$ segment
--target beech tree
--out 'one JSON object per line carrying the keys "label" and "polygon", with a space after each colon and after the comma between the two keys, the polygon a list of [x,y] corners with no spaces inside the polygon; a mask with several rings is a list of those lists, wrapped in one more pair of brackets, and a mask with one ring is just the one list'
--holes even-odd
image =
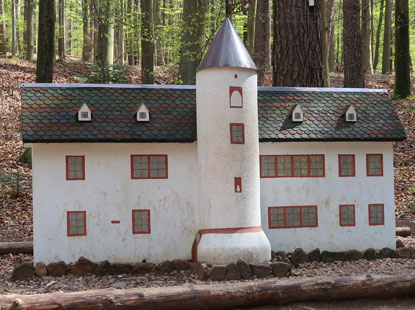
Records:
{"label": "beech tree", "polygon": [[382,74],[390,74],[391,72],[390,60],[391,56],[391,49],[392,29],[391,31],[392,23],[392,0],[384,0],[386,1],[385,10],[385,15],[384,38],[383,52],[382,65]]}
{"label": "beech tree", "polygon": [[362,49],[362,36],[360,30],[360,5],[358,1],[354,0],[343,0],[343,14],[344,18],[343,25],[343,47],[344,69],[344,87],[360,88],[364,87],[364,69],[361,56],[363,52]]}
{"label": "beech tree", "polygon": [[183,84],[195,84],[196,76],[196,71],[202,56],[201,54],[203,45],[203,35],[205,31],[205,12],[207,11],[208,5],[207,0],[183,0],[183,15],[181,51],[179,70],[179,78]]}
{"label": "beech tree", "polygon": [[26,60],[32,61],[33,57],[33,16],[34,4],[33,0],[27,0],[25,8],[26,26],[25,38],[26,48]]}
{"label": "beech tree", "polygon": [[142,38],[141,42],[142,52],[141,63],[142,67],[141,72],[142,77],[141,80],[143,84],[154,84],[154,44],[153,13],[153,0],[141,0],[142,28]]}
{"label": "beech tree", "polygon": [[264,81],[264,76],[266,71],[270,56],[270,40],[271,32],[270,26],[270,0],[257,0],[257,5],[255,27],[255,35],[254,46],[253,59],[258,69],[258,85],[263,85]]}
{"label": "beech tree", "polygon": [[410,71],[410,64],[411,62],[409,48],[409,13],[408,0],[396,0],[395,5],[395,75],[396,78],[394,91],[395,95],[404,98],[411,94]]}
{"label": "beech tree", "polygon": [[59,60],[63,60],[65,56],[65,36],[66,38],[65,31],[66,24],[65,21],[65,0],[59,0],[58,5],[58,21],[59,25],[58,34],[58,54]]}
{"label": "beech tree", "polygon": [[379,54],[380,40],[380,36],[381,34],[383,17],[384,5],[385,0],[381,0],[381,4],[380,8],[378,24],[376,32],[376,43],[374,55],[373,68],[375,71],[377,68],[377,67],[379,60]]}
{"label": "beech tree", "polygon": [[323,76],[322,53],[320,0],[314,1],[314,6],[311,6],[308,1],[300,0],[280,0],[274,2],[274,26],[273,71],[273,83],[277,86],[312,86],[321,87],[324,85]]}
{"label": "beech tree", "polygon": [[6,26],[5,22],[4,5],[4,1],[2,0],[0,0],[0,57],[4,57],[7,56],[7,47],[6,42],[7,44],[6,35]]}
{"label": "beech tree", "polygon": [[36,80],[37,83],[51,83],[53,80],[53,68],[55,56],[55,31],[56,11],[55,0],[39,0],[38,36],[37,53]]}

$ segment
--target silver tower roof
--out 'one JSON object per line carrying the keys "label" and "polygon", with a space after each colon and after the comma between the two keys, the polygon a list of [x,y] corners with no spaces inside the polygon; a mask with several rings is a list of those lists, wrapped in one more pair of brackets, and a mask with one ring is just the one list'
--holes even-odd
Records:
{"label": "silver tower roof", "polygon": [[216,67],[235,67],[253,69],[257,70],[257,68],[250,55],[243,44],[229,19],[226,18],[213,41],[213,42],[198,68],[199,70]]}

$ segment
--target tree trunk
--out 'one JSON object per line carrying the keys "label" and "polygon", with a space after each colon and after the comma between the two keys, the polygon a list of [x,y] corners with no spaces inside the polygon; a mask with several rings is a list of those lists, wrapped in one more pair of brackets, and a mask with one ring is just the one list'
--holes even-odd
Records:
{"label": "tree trunk", "polygon": [[360,88],[364,88],[364,70],[362,70],[362,36],[360,30],[360,5],[358,1],[352,0],[343,0],[343,12],[344,16],[343,33],[343,46],[344,68],[344,87]]}
{"label": "tree trunk", "polygon": [[63,310],[76,309],[90,310],[97,309],[142,309],[151,310],[158,309],[181,310],[228,309],[276,304],[281,305],[296,302],[324,301],[344,299],[369,298],[391,298],[401,296],[413,296],[415,292],[415,274],[391,276],[377,275],[343,277],[331,277],[327,276],[297,279],[275,279],[230,283],[196,284],[189,286],[179,286],[123,289],[103,289],[73,292],[68,293],[60,292],[32,295],[0,295],[0,302],[5,310],[18,309],[31,309],[42,310],[59,309]]}
{"label": "tree trunk", "polygon": [[91,37],[92,29],[90,29],[90,23],[88,13],[88,0],[82,0],[82,11],[83,31],[83,35],[82,56],[82,61],[87,62],[92,62],[92,42]]}
{"label": "tree trunk", "polygon": [[65,6],[65,0],[59,0],[58,15],[59,30],[58,39],[58,59],[62,61],[65,57]]}
{"label": "tree trunk", "polygon": [[141,80],[142,84],[154,84],[154,27],[153,0],[141,0],[142,28],[142,38],[141,43],[142,49],[141,66],[142,64],[141,75],[142,75]]}
{"label": "tree trunk", "polygon": [[98,8],[94,6],[96,6],[96,0],[90,0],[90,8],[91,28],[92,49],[93,55],[93,62],[96,63],[98,62],[99,54],[99,34],[98,30],[99,26],[98,15]]}
{"label": "tree trunk", "polygon": [[[134,0],[135,12],[137,12],[134,16],[133,20],[134,22],[134,36],[133,38],[134,42],[133,46],[134,56],[134,65],[139,65],[140,61],[140,43],[142,43],[141,38],[142,40],[140,24],[141,8],[141,1],[144,1],[142,0]],[[153,55],[154,53],[154,47],[153,49]]]}
{"label": "tree trunk", "polygon": [[379,18],[378,25],[376,33],[376,41],[375,50],[374,61],[373,65],[374,71],[376,71],[379,60],[379,54],[380,40],[380,36],[382,27],[383,15],[384,4],[385,0],[381,0]]}
{"label": "tree trunk", "polygon": [[247,49],[251,56],[252,55],[254,54],[255,33],[256,8],[257,2],[257,0],[252,0],[249,4],[248,14],[247,29]]}
{"label": "tree trunk", "polygon": [[328,27],[328,42],[329,54],[328,58],[329,64],[329,71],[334,73],[335,69],[335,55],[334,26],[335,25],[334,20],[334,9],[333,11],[334,4],[334,0],[328,0],[327,5],[327,13],[326,15]]}
{"label": "tree trunk", "polygon": [[7,57],[7,50],[6,31],[5,19],[4,8],[4,1],[2,0],[0,0],[0,57]]}
{"label": "tree trunk", "polygon": [[273,74],[275,86],[313,86],[320,87],[324,85],[323,75],[322,54],[321,19],[320,0],[316,1],[314,6],[309,6],[308,1],[298,0],[282,0],[280,1],[274,1],[274,46],[273,61],[274,69]]}
{"label": "tree trunk", "polygon": [[327,22],[327,0],[320,0],[321,2],[321,37],[322,45],[321,43],[322,55],[323,75],[323,79],[324,87],[330,87],[329,66],[329,44],[328,39],[329,25]]}
{"label": "tree trunk", "polygon": [[196,71],[201,59],[202,48],[205,19],[205,13],[207,10],[207,0],[184,0],[183,5],[182,37],[181,46],[181,53],[179,71],[179,78],[183,84],[195,84],[196,76]]}
{"label": "tree trunk", "polygon": [[26,60],[32,61],[33,59],[33,11],[34,9],[33,0],[27,0],[27,4],[26,6],[27,12],[25,12],[26,20],[26,41],[25,39],[26,45]]}
{"label": "tree trunk", "polygon": [[15,0],[16,21],[16,54],[19,54],[23,50],[21,42],[24,36],[21,36],[20,29],[20,17],[21,13],[20,4],[20,0]]}
{"label": "tree trunk", "polygon": [[56,15],[55,0],[39,0],[38,36],[37,53],[36,82],[39,83],[51,83],[53,80],[53,68],[55,56],[55,27]]}
{"label": "tree trunk", "polygon": [[119,16],[119,20],[117,24],[118,26],[118,32],[117,30],[118,38],[118,43],[117,48],[118,46],[117,59],[117,64],[122,65],[124,65],[124,17],[125,19],[124,10],[124,0],[120,0]]}
{"label": "tree trunk", "polygon": [[[98,47],[97,62],[101,67],[103,72],[105,65],[109,66],[113,65],[114,47],[114,37],[113,14],[113,0],[106,0],[101,2],[99,6],[98,25]],[[107,81],[107,79],[103,73],[104,80]]]}
{"label": "tree trunk", "polygon": [[364,43],[364,53],[365,72],[372,75],[374,74],[373,70],[372,51],[372,29],[371,25],[372,15],[372,11],[371,6],[369,0],[362,0],[362,27],[363,31],[362,31]]}
{"label": "tree trunk", "polygon": [[392,29],[391,31],[392,23],[392,0],[386,0],[385,13],[385,17],[384,40],[383,50],[382,67],[382,74],[390,74],[391,72],[391,64],[390,66],[391,58],[391,51]]}
{"label": "tree trunk", "polygon": [[133,10],[133,0],[127,0],[127,10],[126,14],[127,18],[128,21],[131,26],[128,29],[126,37],[126,47],[128,63],[130,65],[134,65],[134,47],[133,49],[134,43],[134,31],[132,14]]}
{"label": "tree trunk", "polygon": [[268,29],[268,22],[270,19],[270,0],[257,0],[257,5],[255,27],[255,35],[254,48],[253,59],[258,69],[258,85],[263,85],[264,81],[265,73],[267,69],[267,59],[269,51],[270,39]]}
{"label": "tree trunk", "polygon": [[15,55],[16,57],[17,50],[17,46],[16,27],[16,5],[15,0],[12,0],[11,3],[12,21],[12,45],[11,50],[13,58]]}
{"label": "tree trunk", "polygon": [[395,5],[395,75],[396,79],[395,84],[394,94],[402,98],[406,98],[411,94],[410,73],[410,62],[411,62],[409,46],[409,13],[408,0],[396,0]]}

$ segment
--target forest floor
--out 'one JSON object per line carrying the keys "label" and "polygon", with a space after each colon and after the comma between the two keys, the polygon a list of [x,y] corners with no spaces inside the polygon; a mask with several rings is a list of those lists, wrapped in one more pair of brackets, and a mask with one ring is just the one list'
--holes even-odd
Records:
{"label": "forest floor", "polygon": [[[31,241],[33,232],[32,215],[31,171],[27,163],[18,160],[25,150],[21,139],[20,100],[20,83],[33,83],[35,79],[35,63],[18,60],[0,60],[0,242],[13,241]],[[155,277],[155,279],[143,277],[98,278],[93,275],[82,277],[73,277],[33,279],[26,283],[13,282],[9,280],[14,263],[33,260],[31,255],[2,255],[0,259],[0,292],[29,294],[46,292],[82,290],[87,288],[116,287],[120,288],[153,285],[167,286],[198,282],[191,274]],[[406,239],[408,245],[415,246],[415,104],[415,100],[393,100],[394,103],[408,136],[407,140],[394,143],[394,163],[395,185],[396,217],[398,226],[412,226],[413,238]],[[415,272],[415,260],[388,259],[371,262],[342,262],[329,264],[311,263],[293,269],[292,277],[314,276],[323,274],[341,276],[370,273],[383,274],[402,274]],[[79,83],[77,77],[89,73],[81,62],[70,60],[65,62],[57,62],[55,68],[54,83]],[[392,96],[394,80],[391,76],[376,75],[367,78],[367,88],[386,88]],[[173,72],[160,70],[156,71],[155,79],[157,84],[174,84],[178,77]],[[290,307],[258,308],[260,309],[333,309],[338,307],[311,305],[307,304]],[[134,68],[129,79],[131,83],[140,83],[140,71]],[[342,87],[342,75],[332,75],[332,87]],[[374,308],[367,307],[363,309],[395,309],[395,307],[382,307]],[[407,301],[403,301],[403,310]],[[269,84],[270,76],[266,80]]]}

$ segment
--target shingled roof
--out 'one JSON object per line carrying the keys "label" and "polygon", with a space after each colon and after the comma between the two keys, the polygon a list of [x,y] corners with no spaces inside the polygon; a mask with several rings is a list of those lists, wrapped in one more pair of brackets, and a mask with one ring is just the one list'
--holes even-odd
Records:
{"label": "shingled roof", "polygon": [[[191,142],[196,141],[196,91],[194,86],[142,85],[22,84],[22,105],[23,139],[24,143],[59,142]],[[392,141],[406,139],[406,134],[388,94],[385,90],[350,89],[296,88],[259,87],[258,94],[259,132],[260,141]],[[87,103],[92,113],[92,122],[78,122],[76,113],[83,103]],[[137,122],[135,116],[138,107],[142,102],[150,109],[150,122]],[[290,112],[295,104],[301,104],[304,112],[304,121],[300,123],[291,122]],[[345,108],[352,104],[357,108],[358,120],[354,123],[346,123],[344,117]]]}

